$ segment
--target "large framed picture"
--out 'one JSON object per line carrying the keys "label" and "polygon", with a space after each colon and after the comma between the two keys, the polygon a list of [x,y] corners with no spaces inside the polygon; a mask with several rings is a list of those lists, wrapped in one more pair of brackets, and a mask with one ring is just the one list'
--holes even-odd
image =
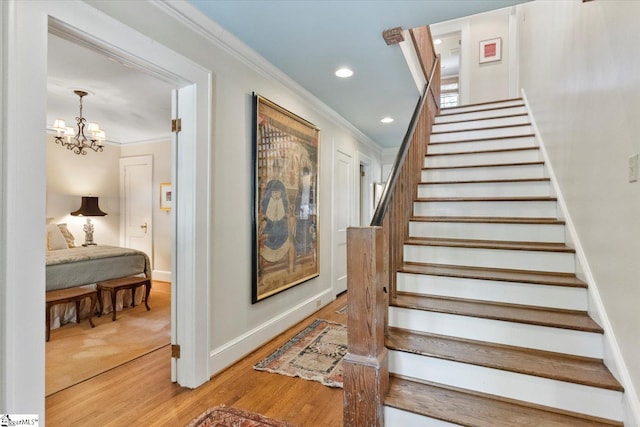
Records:
{"label": "large framed picture", "polygon": [[318,169],[319,161],[319,128],[257,94],[253,94],[253,152],[254,172],[252,205],[253,249],[253,277],[252,302],[255,303],[313,278],[319,275]]}

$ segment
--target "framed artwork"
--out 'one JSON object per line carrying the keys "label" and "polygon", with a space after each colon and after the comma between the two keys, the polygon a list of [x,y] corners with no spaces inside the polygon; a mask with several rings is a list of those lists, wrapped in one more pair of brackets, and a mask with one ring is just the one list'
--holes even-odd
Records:
{"label": "framed artwork", "polygon": [[171,183],[160,183],[160,210],[171,210],[172,206],[172,188]]}
{"label": "framed artwork", "polygon": [[272,102],[254,93],[253,98],[253,187],[252,202],[253,266],[252,303],[254,303],[319,276],[319,239],[318,202],[319,128]]}
{"label": "framed artwork", "polygon": [[480,42],[479,47],[479,62],[482,63],[492,62],[501,60],[501,38],[495,38],[493,39],[485,40]]}

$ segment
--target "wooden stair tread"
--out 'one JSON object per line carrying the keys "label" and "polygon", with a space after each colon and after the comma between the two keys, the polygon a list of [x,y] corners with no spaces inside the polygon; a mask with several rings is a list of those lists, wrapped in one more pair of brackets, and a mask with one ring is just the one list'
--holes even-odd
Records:
{"label": "wooden stair tread", "polygon": [[[498,140],[517,138],[530,138],[535,137],[535,134],[526,134],[524,135],[500,136],[493,137],[487,138],[471,139],[465,140],[445,141],[429,142],[429,146],[430,145],[455,144],[467,142],[473,142],[478,141],[478,142]],[[455,122],[447,122],[445,123],[437,123],[440,124],[457,123]]]}
{"label": "wooden stair tread", "polygon": [[431,135],[439,135],[451,133],[470,132],[476,131],[491,130],[503,129],[510,128],[527,126],[531,126],[531,122],[527,123],[519,124],[506,125],[490,126],[468,129],[454,130],[444,131],[440,131],[432,132]]}
{"label": "wooden stair tread", "polygon": [[443,359],[556,380],[622,392],[624,389],[605,366],[602,360],[559,353],[451,337],[412,331],[390,327],[385,341],[387,347],[395,350],[435,357]]}
{"label": "wooden stair tread", "polygon": [[460,140],[443,141],[429,142],[429,145],[436,144],[450,144],[470,142],[482,142],[499,140],[503,139],[507,139],[525,137],[535,137],[535,134],[521,134],[523,135],[517,134],[519,135],[496,136],[492,137],[474,138],[458,139]]}
{"label": "wooden stair tread", "polygon": [[419,274],[476,279],[484,280],[501,281],[547,285],[587,288],[587,284],[576,277],[575,275],[567,273],[555,273],[535,271],[517,270],[459,266],[453,266],[438,264],[414,263],[404,263],[401,272]]}
{"label": "wooden stair tread", "polygon": [[[446,125],[460,123],[471,122],[475,121],[492,120],[509,118],[526,116],[529,114],[525,112],[526,113],[510,114],[498,116],[485,117],[470,119],[457,120],[453,121],[445,122],[434,122],[433,125]],[[454,116],[450,114],[451,115],[445,115],[441,117]],[[514,108],[519,106],[513,106],[511,107],[505,107],[508,108]]]}
{"label": "wooden stair tread", "polygon": [[474,392],[465,391],[432,383],[420,383],[392,375],[389,380],[389,390],[385,400],[385,404],[392,407],[420,414],[444,421],[467,426],[484,427],[540,426],[549,427],[571,427],[622,426],[623,424],[619,422],[576,414],[565,411],[552,411],[542,406],[521,403],[511,400]]}
{"label": "wooden stair tread", "polygon": [[511,201],[557,201],[557,198],[553,197],[543,196],[508,196],[506,197],[442,197],[420,198],[415,198],[414,201],[417,202],[435,202],[450,201],[454,202],[461,201],[496,201],[494,202]]}
{"label": "wooden stair tread", "polygon": [[445,181],[424,181],[418,182],[418,185],[429,185],[452,184],[480,184],[503,183],[510,183],[533,182],[550,182],[550,178],[515,178],[511,179],[502,179],[480,180],[467,180]]}
{"label": "wooden stair tread", "polygon": [[597,333],[603,333],[603,329],[584,312],[580,311],[544,308],[503,303],[488,302],[484,301],[421,295],[398,291],[396,296],[390,300],[390,305],[395,307],[408,308],[473,317],[551,327]]}
{"label": "wooden stair tread", "polygon": [[[524,106],[524,102],[522,98],[518,97],[519,98],[511,98],[498,101],[482,102],[441,108],[440,113],[436,116],[446,116],[463,113],[482,111],[488,111]],[[496,104],[508,102],[513,102],[518,100],[521,104],[510,105],[506,106],[502,106],[487,108],[482,108],[482,106],[486,106],[492,104]],[[446,112],[457,109],[466,108],[469,107],[478,107],[477,109],[458,112],[456,113],[451,112],[447,113]],[[444,112],[447,114],[442,114]]]}
{"label": "wooden stair tread", "polygon": [[575,253],[575,249],[569,247],[562,243],[538,242],[518,242],[504,241],[482,240],[456,239],[440,238],[418,237],[411,237],[404,241],[408,245],[434,246],[449,247],[480,248],[487,249],[518,250],[556,252],[571,253]]}
{"label": "wooden stair tread", "polygon": [[539,150],[539,146],[534,146],[530,147],[523,147],[503,148],[484,150],[463,151],[459,152],[433,153],[428,153],[424,156],[428,158],[431,157],[447,156],[458,155],[470,155],[479,154],[498,153],[511,152],[522,151]]}
{"label": "wooden stair tread", "polygon": [[493,167],[518,166],[528,166],[543,165],[545,161],[538,161],[534,162],[523,162],[505,163],[483,164],[466,165],[448,166],[430,166],[421,168],[424,171],[431,170],[454,169],[478,168],[489,167]]}
{"label": "wooden stair tread", "polygon": [[418,222],[448,222],[471,223],[491,223],[514,224],[539,224],[543,225],[554,224],[565,224],[565,221],[556,218],[532,217],[475,217],[453,216],[434,216],[424,217],[412,216],[409,221]]}

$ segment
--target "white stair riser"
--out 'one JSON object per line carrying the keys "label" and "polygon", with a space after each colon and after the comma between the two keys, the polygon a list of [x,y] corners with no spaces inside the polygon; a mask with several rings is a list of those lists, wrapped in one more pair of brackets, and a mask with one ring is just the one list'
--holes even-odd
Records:
{"label": "white stair riser", "polygon": [[447,201],[431,201],[427,202],[414,202],[414,216],[460,216],[483,217],[528,217],[551,218],[557,218],[556,210],[558,204],[554,201],[459,201],[455,202]]}
{"label": "white stair riser", "polygon": [[545,350],[601,359],[603,355],[603,334],[520,323],[434,312],[394,307],[389,307],[389,326],[407,329],[422,332],[490,342],[501,344]]}
{"label": "white stair riser", "polygon": [[575,273],[575,253],[536,251],[492,249],[436,246],[412,245],[404,245],[404,260],[408,262],[422,262],[438,264],[466,266],[488,268],[497,268],[567,273]]}
{"label": "white stair riser", "polygon": [[447,123],[434,124],[432,127],[432,132],[444,132],[464,130],[474,129],[478,129],[486,127],[494,127],[516,125],[525,125],[531,123],[529,118],[526,114],[516,116],[491,118],[479,120],[475,120]]}
{"label": "white stair riser", "polygon": [[508,149],[530,147],[537,147],[537,143],[535,137],[531,136],[532,137],[524,137],[506,138],[481,141],[454,142],[452,143],[436,143],[428,145],[428,154],[437,154],[457,152],[464,152],[490,150],[503,149]]}
{"label": "white stair riser", "polygon": [[620,392],[518,373],[403,352],[389,351],[389,371],[396,374],[494,395],[585,414],[621,421],[623,416],[622,396]]}
{"label": "white stair riser", "polygon": [[503,101],[478,105],[472,105],[464,106],[442,109],[440,113],[441,116],[460,113],[462,112],[477,111],[487,110],[506,107],[519,106],[523,105],[523,100],[510,100],[508,101]]}
{"label": "white stair riser", "polygon": [[386,427],[406,427],[410,426],[413,427],[457,427],[460,425],[426,417],[412,412],[404,411],[390,406],[386,406],[383,408],[384,414],[384,422]]}
{"label": "white stair riser", "polygon": [[546,172],[543,164],[535,164],[531,165],[506,166],[488,167],[454,168],[429,169],[423,170],[421,176],[422,181],[447,181],[466,180],[501,179],[515,179],[538,178],[546,177]]}
{"label": "white stair riser", "polygon": [[535,241],[560,243],[565,242],[565,228],[563,224],[522,224],[500,223],[477,223],[455,222],[428,222],[412,221],[409,225],[409,236],[414,237],[424,237],[458,239],[531,242]]}
{"label": "white stair riser", "polygon": [[527,112],[525,106],[514,106],[516,107],[503,108],[490,110],[478,111],[456,114],[440,115],[436,117],[434,123],[438,124],[443,123],[447,123],[460,121],[473,120],[488,118],[522,114],[526,114]]}
{"label": "white stair riser", "polygon": [[397,291],[419,294],[486,301],[502,303],[518,304],[557,309],[588,311],[588,296],[585,288],[524,283],[465,278],[404,273],[397,273]]}
{"label": "white stair riser", "polygon": [[541,154],[538,148],[531,148],[533,149],[502,151],[492,151],[480,153],[459,154],[439,155],[429,155],[425,156],[423,166],[427,168],[430,167],[449,167],[478,165],[501,164],[532,162],[536,162],[541,160]]}
{"label": "white stair riser", "polygon": [[486,139],[502,137],[507,137],[519,135],[526,135],[533,134],[533,128],[529,125],[523,125],[521,126],[507,127],[503,128],[487,129],[473,130],[457,132],[443,133],[432,134],[430,138],[430,142],[437,142],[460,141],[476,139]]}
{"label": "white stair riser", "polygon": [[467,183],[435,184],[420,184],[418,187],[418,197],[422,198],[433,197],[498,197],[533,196],[549,197],[552,196],[552,188],[549,181],[520,181],[518,182],[489,182]]}

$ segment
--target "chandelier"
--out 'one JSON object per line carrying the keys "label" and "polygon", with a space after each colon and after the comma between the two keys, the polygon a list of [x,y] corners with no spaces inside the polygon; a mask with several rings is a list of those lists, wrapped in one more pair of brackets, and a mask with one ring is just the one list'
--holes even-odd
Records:
{"label": "chandelier", "polygon": [[[99,128],[98,123],[92,122],[87,124],[86,120],[83,116],[83,109],[82,98],[89,93],[81,90],[74,90],[74,92],[80,99],[79,116],[75,118],[77,129],[70,127],[66,127],[65,121],[61,119],[54,120],[53,128],[56,132],[55,141],[78,155],[87,155],[86,149],[90,149],[96,152],[103,152],[103,142],[106,138],[105,132]],[[85,134],[85,127],[90,137],[89,139]]]}

